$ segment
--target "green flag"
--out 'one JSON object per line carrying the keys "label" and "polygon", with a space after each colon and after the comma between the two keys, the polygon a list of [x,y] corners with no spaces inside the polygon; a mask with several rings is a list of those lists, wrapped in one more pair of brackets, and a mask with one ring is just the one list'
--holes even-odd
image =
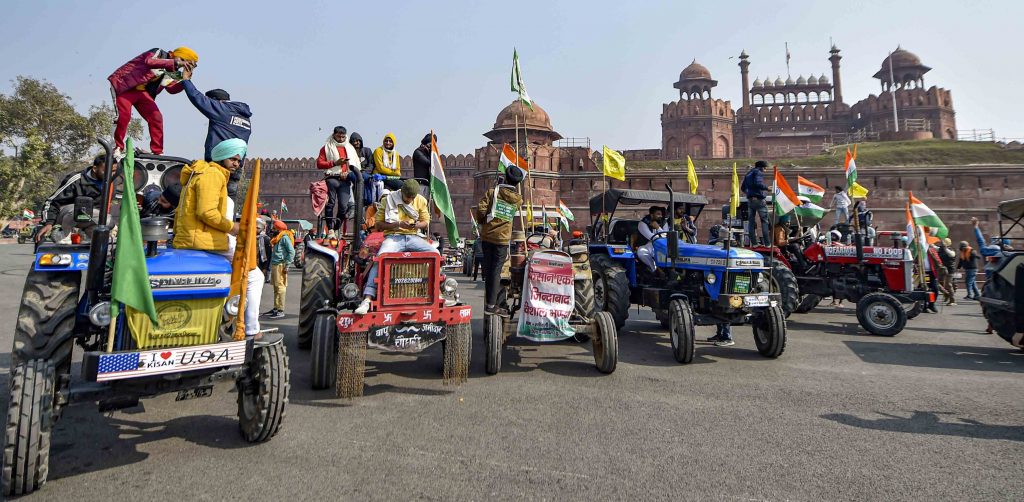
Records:
{"label": "green flag", "polygon": [[125,182],[118,225],[118,243],[116,247],[113,271],[111,303],[112,317],[116,316],[121,304],[147,314],[154,325],[159,324],[149,280],[141,232],[140,218],[134,195],[134,186],[129,182],[133,179],[134,162],[134,150],[132,142],[128,137],[125,149],[126,153],[123,164],[122,178]]}
{"label": "green flag", "polygon": [[433,196],[433,202],[442,215],[446,226],[449,239],[449,242],[454,243],[458,242],[459,238],[453,205],[451,199],[443,166],[432,131],[431,132],[431,173],[430,185]]}
{"label": "green flag", "polygon": [[514,48],[513,66],[511,78],[511,91],[518,94],[518,99],[527,104],[533,111],[533,102],[526,90],[523,80],[517,52]]}

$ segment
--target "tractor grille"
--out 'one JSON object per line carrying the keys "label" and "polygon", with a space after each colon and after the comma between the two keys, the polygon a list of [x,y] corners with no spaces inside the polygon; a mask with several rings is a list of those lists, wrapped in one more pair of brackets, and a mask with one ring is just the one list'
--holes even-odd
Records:
{"label": "tractor grille", "polygon": [[730,273],[728,281],[728,292],[732,294],[748,294],[755,283],[756,278],[750,273],[744,273]]}
{"label": "tractor grille", "polygon": [[432,261],[419,261],[413,262],[403,261],[387,263],[388,277],[388,289],[387,300],[398,300],[392,303],[429,303],[432,299],[434,274],[432,268]]}

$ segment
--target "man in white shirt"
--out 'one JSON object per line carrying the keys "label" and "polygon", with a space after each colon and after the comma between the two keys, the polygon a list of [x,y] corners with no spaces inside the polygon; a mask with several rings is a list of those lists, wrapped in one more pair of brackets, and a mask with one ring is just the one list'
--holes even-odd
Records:
{"label": "man in white shirt", "polygon": [[835,209],[835,224],[848,224],[849,220],[849,207],[851,203],[851,199],[840,186],[835,186],[835,193],[829,206]]}
{"label": "man in white shirt", "polygon": [[655,272],[657,269],[653,253],[653,241],[658,235],[666,230],[665,226],[664,209],[659,206],[652,206],[649,210],[649,214],[642,219],[638,225],[638,236],[635,244],[637,255],[640,261],[648,267],[651,272]]}

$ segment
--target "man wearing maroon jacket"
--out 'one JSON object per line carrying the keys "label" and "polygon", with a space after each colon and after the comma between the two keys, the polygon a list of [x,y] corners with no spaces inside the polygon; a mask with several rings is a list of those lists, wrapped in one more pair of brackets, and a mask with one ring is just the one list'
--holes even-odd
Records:
{"label": "man wearing maroon jacket", "polygon": [[198,55],[189,47],[180,47],[170,52],[155,48],[142,53],[120,67],[108,77],[117,112],[117,120],[115,132],[115,142],[116,152],[121,153],[125,146],[124,142],[131,116],[132,107],[136,108],[149,127],[151,152],[155,154],[163,154],[163,117],[155,102],[155,97],[166,87],[169,93],[176,94],[183,89],[178,80],[165,86],[165,77],[170,72],[180,70],[191,73],[198,61]]}
{"label": "man wearing maroon jacket", "polygon": [[316,163],[316,167],[324,172],[325,180],[328,190],[328,199],[325,209],[325,218],[335,218],[335,209],[337,219],[328,221],[328,228],[332,230],[341,230],[342,223],[352,216],[351,185],[352,178],[350,169],[359,170],[361,166],[359,157],[354,148],[347,140],[347,129],[342,126],[336,126],[320,151]]}

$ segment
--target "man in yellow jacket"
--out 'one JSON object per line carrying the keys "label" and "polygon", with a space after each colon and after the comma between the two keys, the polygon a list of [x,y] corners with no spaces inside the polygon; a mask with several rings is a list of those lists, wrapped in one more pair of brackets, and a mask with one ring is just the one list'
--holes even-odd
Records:
{"label": "man in yellow jacket", "polygon": [[382,181],[387,189],[392,190],[399,190],[403,183],[399,178],[401,177],[401,159],[396,147],[396,139],[393,133],[389,133],[383,138],[382,145],[373,151],[373,167],[371,175],[376,175],[375,181]]}
{"label": "man in yellow jacket", "polygon": [[[183,169],[181,175],[182,190],[175,218],[175,229],[172,247],[179,249],[192,249],[225,255],[230,258],[234,251],[234,236],[239,232],[239,224],[234,222],[234,203],[227,195],[227,185],[231,174],[241,168],[242,158],[246,155],[247,145],[245,141],[236,138],[222,141],[211,150],[211,162],[198,160]],[[245,318],[246,335],[264,343],[272,343],[280,338],[280,334],[260,332],[259,311],[265,277],[262,271],[257,266],[247,275]]]}

